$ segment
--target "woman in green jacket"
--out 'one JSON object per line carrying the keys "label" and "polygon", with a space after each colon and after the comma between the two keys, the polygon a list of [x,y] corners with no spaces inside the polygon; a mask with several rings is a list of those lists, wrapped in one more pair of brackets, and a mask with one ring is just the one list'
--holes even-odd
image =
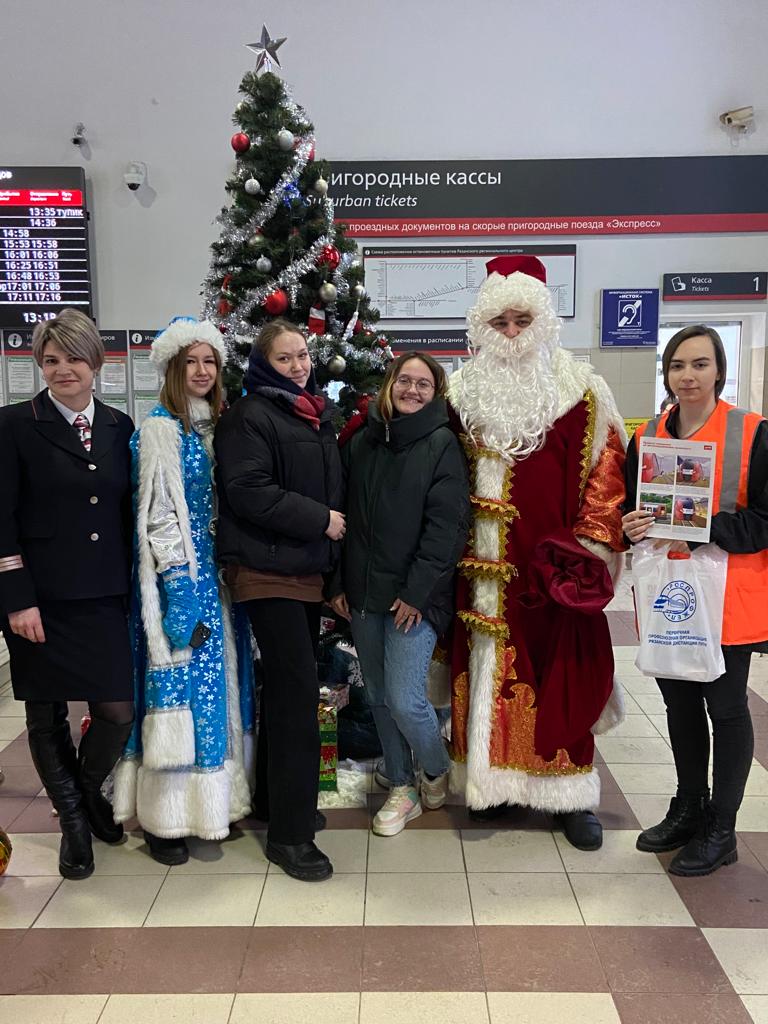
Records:
{"label": "woman in green jacket", "polygon": [[[442,367],[426,354],[405,354],[392,361],[376,404],[370,404],[365,428],[358,431],[341,451],[347,479],[347,527],[338,592],[331,602],[336,612],[351,620],[353,636],[392,785],[389,798],[374,819],[373,831],[380,835],[396,835],[425,808],[438,809],[446,800],[449,762],[434,709],[427,699],[426,684],[428,669],[437,637],[447,628],[452,618],[454,572],[467,538],[470,514],[468,474],[460,443],[450,427],[445,397],[446,377]],[[413,759],[421,765],[420,794]]]}

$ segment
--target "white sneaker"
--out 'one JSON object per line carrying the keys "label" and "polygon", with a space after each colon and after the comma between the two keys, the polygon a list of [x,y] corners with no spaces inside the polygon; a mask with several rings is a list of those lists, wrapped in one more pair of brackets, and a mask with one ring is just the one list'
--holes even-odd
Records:
{"label": "white sneaker", "polygon": [[433,779],[427,778],[426,774],[422,773],[420,788],[421,799],[425,808],[429,810],[436,810],[443,806],[447,798],[449,773],[445,772],[444,774]]}
{"label": "white sneaker", "polygon": [[409,822],[422,814],[422,808],[416,788],[412,785],[392,787],[388,798],[373,820],[372,830],[375,834],[383,836],[393,836],[401,832]]}

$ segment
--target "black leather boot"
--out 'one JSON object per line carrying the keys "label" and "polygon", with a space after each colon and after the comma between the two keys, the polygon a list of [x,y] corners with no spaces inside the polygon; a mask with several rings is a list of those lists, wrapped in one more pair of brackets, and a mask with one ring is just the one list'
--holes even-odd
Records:
{"label": "black leather boot", "polygon": [[76,763],[66,712],[66,704],[27,702],[26,708],[28,739],[33,762],[48,795],[57,812],[62,835],[59,859],[59,872],[64,878],[76,880],[85,879],[93,873],[94,867],[90,828],[82,804],[82,798],[73,769]]}
{"label": "black leather boot", "polygon": [[186,863],[189,858],[189,850],[184,838],[161,838],[145,830],[144,838],[149,848],[151,856],[159,863],[169,866],[176,866]]}
{"label": "black leather boot", "polygon": [[295,845],[279,844],[267,841],[266,848],[266,855],[269,860],[281,867],[286,874],[299,880],[308,881],[320,881],[331,877],[333,869],[328,857],[319,850],[313,841]]}
{"label": "black leather boot", "polygon": [[719,812],[711,804],[706,813],[706,821],[700,830],[673,859],[669,868],[670,873],[680,876],[701,876],[710,874],[720,867],[735,863],[738,857],[735,829],[736,814]]}
{"label": "black leather boot", "polygon": [[694,837],[705,821],[705,810],[709,802],[709,793],[702,794],[692,794],[680,793],[672,799],[665,818],[658,824],[641,832],[636,841],[637,850],[656,853],[674,850],[683,846]]}
{"label": "black leather boot", "polygon": [[93,834],[105,843],[114,844],[122,843],[125,838],[123,826],[114,822],[112,804],[101,794],[101,787],[121,755],[132,728],[132,723],[118,724],[94,717],[80,743],[78,751],[79,777],[84,809]]}
{"label": "black leather boot", "polygon": [[468,815],[471,820],[483,822],[495,820],[505,815],[509,809],[507,803],[494,805],[484,808],[468,808]]}
{"label": "black leather boot", "polygon": [[555,821],[561,828],[566,838],[572,846],[583,851],[593,851],[601,848],[603,839],[601,822],[592,811],[575,811],[555,814]]}

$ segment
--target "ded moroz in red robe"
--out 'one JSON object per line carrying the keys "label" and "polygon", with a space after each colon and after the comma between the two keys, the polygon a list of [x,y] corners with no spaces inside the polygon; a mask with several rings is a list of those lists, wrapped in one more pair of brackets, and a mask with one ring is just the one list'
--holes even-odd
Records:
{"label": "ded moroz in red robe", "polygon": [[[464,790],[468,806],[482,808],[506,802],[554,812],[596,809],[600,795],[599,775],[593,766],[595,732],[606,731],[622,718],[620,698],[614,690],[612,646],[603,608],[613,591],[604,556],[623,551],[621,513],[625,433],[610,391],[589,365],[576,363],[568,352],[558,350],[554,366],[561,388],[557,419],[549,429],[543,447],[518,463],[463,438],[470,465],[474,528],[459,570],[457,616],[449,653],[452,682],[452,785]],[[603,559],[587,550],[596,543],[602,548]]]}

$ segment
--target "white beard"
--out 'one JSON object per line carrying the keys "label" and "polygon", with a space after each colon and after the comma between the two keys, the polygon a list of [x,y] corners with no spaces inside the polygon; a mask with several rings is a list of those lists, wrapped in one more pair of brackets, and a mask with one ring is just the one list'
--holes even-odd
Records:
{"label": "white beard", "polygon": [[509,339],[486,324],[468,332],[475,356],[451,377],[449,395],[467,433],[474,442],[498,452],[508,461],[521,461],[544,446],[547,432],[558,416],[559,391],[552,359],[558,348],[560,322],[554,314],[542,313],[514,339]]}

